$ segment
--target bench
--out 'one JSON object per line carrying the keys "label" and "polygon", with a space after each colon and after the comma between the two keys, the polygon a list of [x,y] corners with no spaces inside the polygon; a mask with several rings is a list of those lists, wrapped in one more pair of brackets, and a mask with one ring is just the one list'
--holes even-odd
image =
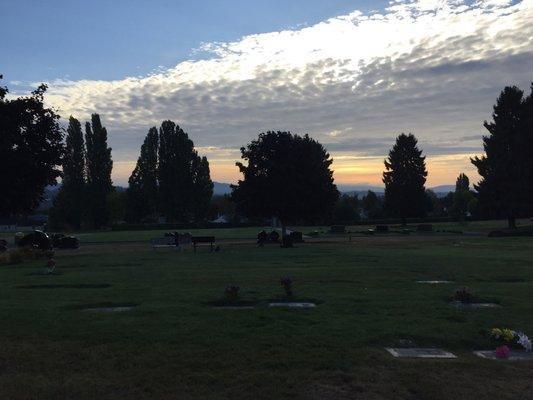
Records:
{"label": "bench", "polygon": [[199,244],[205,243],[209,243],[210,245],[210,250],[212,253],[215,241],[215,237],[213,236],[194,236],[190,238],[195,252],[198,245]]}

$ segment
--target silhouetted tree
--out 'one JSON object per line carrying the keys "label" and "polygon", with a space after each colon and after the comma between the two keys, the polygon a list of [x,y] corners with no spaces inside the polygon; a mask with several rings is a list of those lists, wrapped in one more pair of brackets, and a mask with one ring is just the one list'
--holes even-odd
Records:
{"label": "silhouetted tree", "polygon": [[454,194],[453,206],[452,209],[454,214],[461,220],[465,218],[467,213],[469,210],[468,208],[473,196],[469,189],[470,183],[469,178],[465,174],[461,173],[458,177],[456,181],[456,186]]}
{"label": "silhouetted tree", "polygon": [[378,219],[383,217],[383,204],[382,200],[378,197],[376,193],[370,190],[366,194],[362,199],[362,207],[365,213],[367,219]]}
{"label": "silhouetted tree", "polygon": [[202,221],[207,217],[209,209],[211,198],[213,194],[213,183],[210,177],[210,172],[209,163],[206,157],[199,157],[195,151],[195,157],[193,157],[193,162],[191,168],[191,172],[193,176],[193,194],[194,198],[193,203],[193,215],[195,221]]}
{"label": "silhouetted tree", "polygon": [[283,235],[287,224],[296,220],[328,215],[340,195],[333,181],[333,174],[330,168],[332,160],[322,145],[308,136],[301,136],[279,131],[273,132],[261,133],[258,138],[241,149],[241,155],[247,166],[240,162],[236,163],[244,177],[236,185],[232,185],[232,197],[237,204],[237,210],[250,217],[277,217],[281,223]]}
{"label": "silhouetted tree", "polygon": [[44,190],[47,185],[55,185],[57,178],[61,176],[60,167],[64,150],[63,141],[63,134],[58,122],[59,116],[52,109],[44,107],[43,100],[47,85],[40,85],[30,96],[17,98],[12,100],[6,99],[8,91],[7,87],[0,87],[0,169],[4,179],[0,196],[0,216],[10,216],[30,213],[37,207],[43,196]]}
{"label": "silhouetted tree", "polygon": [[109,194],[107,198],[107,207],[109,218],[110,223],[119,223],[125,220],[127,208],[127,193],[123,188],[115,187]]}
{"label": "silhouetted tree", "polygon": [[200,158],[194,149],[194,145],[185,132],[172,121],[164,121],[160,129],[159,140],[159,163],[158,167],[160,211],[171,221],[188,222],[194,219],[199,220],[206,218],[213,189],[213,185],[210,178],[209,165],[206,158]]}
{"label": "silhouetted tree", "polygon": [[336,223],[341,223],[346,224],[353,223],[359,221],[360,217],[359,210],[359,200],[357,195],[349,196],[351,195],[343,194],[338,200],[335,204],[333,212],[333,221]]}
{"label": "silhouetted tree", "polygon": [[109,215],[107,207],[107,198],[113,189],[111,175],[113,164],[111,157],[111,149],[107,144],[107,132],[106,128],[102,126],[99,114],[92,114],[91,119],[92,124],[87,122],[86,125],[86,157],[87,179],[87,200],[89,224],[96,228],[100,228],[108,223],[109,219]]}
{"label": "silhouetted tree", "polygon": [[236,211],[236,204],[232,200],[230,195],[225,194],[223,195],[214,195],[211,200],[208,214],[209,218],[213,220],[223,215],[227,218],[229,222],[239,222],[240,218]]}
{"label": "silhouetted tree", "polygon": [[153,219],[157,217],[158,187],[157,169],[158,167],[158,132],[156,127],[152,127],[148,133],[141,148],[140,154],[136,166],[129,179],[129,186],[127,190],[127,218],[129,221],[138,222],[150,217]]}
{"label": "silhouetted tree", "polygon": [[516,217],[531,211],[533,166],[531,159],[531,152],[533,148],[533,131],[531,127],[531,94],[528,99],[523,99],[523,92],[515,86],[504,88],[497,100],[496,104],[493,108],[493,122],[483,122],[490,135],[483,137],[485,155],[473,158],[472,163],[477,167],[479,175],[483,178],[475,187],[479,194],[479,207],[497,215],[506,216],[509,228],[516,228]]}
{"label": "silhouetted tree", "polygon": [[443,208],[444,213],[448,216],[451,216],[453,208],[454,196],[454,192],[449,192],[443,197],[441,201]]}
{"label": "silhouetted tree", "polygon": [[[522,140],[524,145],[523,157],[524,159],[527,178],[526,179],[529,183],[527,186],[528,190],[529,204],[533,206],[533,157],[530,155],[533,148],[533,82],[530,88],[530,95],[525,98],[522,105],[522,111],[520,127]],[[533,211],[530,207],[529,211],[530,213]]]}
{"label": "silhouetted tree", "polygon": [[412,217],[425,217],[427,204],[424,184],[425,185],[427,174],[425,163],[425,157],[422,156],[422,151],[417,148],[417,140],[413,134],[406,135],[402,133],[396,140],[395,144],[389,153],[388,159],[384,161],[386,170],[383,174],[383,181],[385,184],[385,210],[392,216],[402,218],[405,222],[405,218]]}
{"label": "silhouetted tree", "polygon": [[50,225],[54,227],[68,227],[74,229],[78,229],[81,227],[84,211],[86,183],[85,172],[85,149],[83,135],[80,122],[71,116],[67,130],[65,154],[63,161],[63,174],[62,185],[55,199],[49,215],[50,219]]}
{"label": "silhouetted tree", "polygon": [[425,192],[426,196],[426,210],[428,214],[433,215],[439,210],[439,199],[437,195],[434,191],[430,189],[426,189]]}

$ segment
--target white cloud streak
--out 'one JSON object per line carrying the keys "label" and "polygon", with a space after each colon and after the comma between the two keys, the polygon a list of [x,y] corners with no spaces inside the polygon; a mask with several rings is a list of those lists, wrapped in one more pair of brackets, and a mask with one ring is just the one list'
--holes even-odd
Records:
{"label": "white cloud streak", "polygon": [[[263,131],[281,129],[310,134],[327,145],[333,156],[354,156],[364,163],[365,156],[385,156],[396,135],[402,132],[414,132],[428,156],[463,155],[475,154],[481,150],[481,143],[464,138],[483,134],[482,121],[490,117],[491,107],[500,90],[506,85],[517,84],[526,89],[533,78],[533,0],[518,1],[492,0],[469,2],[454,0],[420,0],[416,1],[394,1],[382,13],[366,14],[357,11],[300,29],[251,35],[231,43],[204,43],[199,49],[212,53],[212,59],[183,61],[173,68],[144,77],[132,77],[111,81],[84,80],[51,82],[47,100],[65,116],[72,115],[86,120],[93,111],[100,113],[109,130],[114,159],[126,162],[135,160],[143,137],[148,128],[168,118],[177,121],[214,162],[215,170],[226,162],[222,180],[238,177],[236,171],[229,173],[229,166],[238,155],[238,148]],[[453,164],[453,173],[461,171],[460,165]],[[128,176],[115,176],[119,182],[124,182]],[[341,180],[353,179],[348,175],[339,175]],[[358,161],[354,160],[351,164],[356,171]],[[381,178],[377,170],[375,183]]]}

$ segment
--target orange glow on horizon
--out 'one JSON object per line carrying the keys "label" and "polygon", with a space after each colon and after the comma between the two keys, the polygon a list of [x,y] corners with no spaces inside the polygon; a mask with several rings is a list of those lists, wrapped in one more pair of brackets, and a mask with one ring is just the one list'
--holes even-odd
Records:
{"label": "orange glow on horizon", "polygon": [[[336,159],[333,155],[334,161],[332,167],[336,184],[365,184],[382,186],[382,175],[384,168],[383,162],[385,158],[377,157],[340,157]],[[454,184],[457,177],[460,173],[466,173],[469,177],[472,184],[480,179],[475,168],[470,162],[471,154],[453,154],[455,155],[427,156],[426,161],[428,172],[427,186],[434,186],[446,184]],[[236,183],[242,176],[233,161],[227,159],[221,160],[210,161],[211,177],[216,182]],[[113,171],[113,181],[118,185],[126,186],[129,176],[135,165],[135,161],[115,161]]]}

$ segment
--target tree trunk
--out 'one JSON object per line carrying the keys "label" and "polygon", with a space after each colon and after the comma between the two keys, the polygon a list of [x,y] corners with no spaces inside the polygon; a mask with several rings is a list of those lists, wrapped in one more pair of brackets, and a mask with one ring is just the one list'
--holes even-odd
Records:
{"label": "tree trunk", "polygon": [[509,229],[516,229],[516,221],[515,217],[508,217],[508,225]]}
{"label": "tree trunk", "polygon": [[281,220],[280,222],[282,229],[282,242],[281,246],[284,248],[292,248],[293,246],[292,237],[289,235],[287,235],[287,230],[285,225]]}

